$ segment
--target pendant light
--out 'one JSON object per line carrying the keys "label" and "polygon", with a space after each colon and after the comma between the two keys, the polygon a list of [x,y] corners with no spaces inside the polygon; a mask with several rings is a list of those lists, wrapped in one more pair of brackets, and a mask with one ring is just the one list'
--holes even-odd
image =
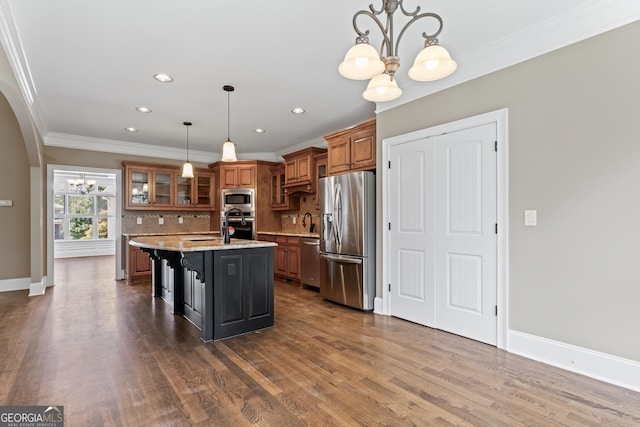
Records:
{"label": "pendant light", "polygon": [[222,88],[228,93],[228,106],[227,110],[228,114],[228,134],[227,141],[224,143],[223,148],[221,161],[228,162],[233,162],[237,161],[234,143],[230,140],[230,92],[234,91],[234,86],[226,85]]}
{"label": "pendant light", "polygon": [[187,159],[186,163],[184,163],[181,176],[184,178],[192,178],[194,177],[192,164],[189,161],[189,127],[193,124],[190,122],[183,122],[183,125],[186,127],[187,131],[186,130],[187,136]]}

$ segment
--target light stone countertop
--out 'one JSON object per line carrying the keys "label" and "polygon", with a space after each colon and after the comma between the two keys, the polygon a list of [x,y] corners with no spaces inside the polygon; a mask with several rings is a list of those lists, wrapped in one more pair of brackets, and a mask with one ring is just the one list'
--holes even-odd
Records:
{"label": "light stone countertop", "polygon": [[195,235],[179,234],[181,235],[149,236],[145,236],[135,237],[129,241],[129,245],[143,248],[158,249],[182,252],[190,252],[216,250],[227,250],[277,246],[277,244],[273,242],[258,241],[232,238],[230,244],[224,244],[222,238],[205,234]]}
{"label": "light stone countertop", "polygon": [[184,232],[186,231],[180,232],[146,232],[148,233],[140,232],[122,233],[122,236],[127,237],[152,236],[160,236],[183,235],[208,235],[215,234],[219,235],[221,231],[204,231]]}
{"label": "light stone countertop", "polygon": [[256,234],[274,235],[278,235],[296,237],[318,238],[319,238],[319,233],[307,233],[285,232],[271,232],[259,231]]}

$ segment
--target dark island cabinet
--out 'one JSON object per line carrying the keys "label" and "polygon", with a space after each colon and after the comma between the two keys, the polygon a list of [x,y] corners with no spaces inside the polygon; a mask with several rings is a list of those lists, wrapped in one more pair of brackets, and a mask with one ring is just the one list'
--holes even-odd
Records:
{"label": "dark island cabinet", "polygon": [[196,326],[201,329],[203,324],[204,296],[204,283],[196,277],[197,273],[183,268],[184,306],[184,316]]}
{"label": "dark island cabinet", "polygon": [[[196,325],[201,324],[201,337],[203,341],[219,340],[274,326],[273,285],[273,247],[258,247],[242,249],[205,251],[197,252],[184,252],[181,263],[185,270],[192,272],[191,276],[183,275],[183,305],[186,317]],[[189,298],[191,306],[187,307],[187,295],[190,291],[193,295]],[[191,290],[187,290],[189,281],[192,281]],[[196,299],[201,295],[201,300]]]}

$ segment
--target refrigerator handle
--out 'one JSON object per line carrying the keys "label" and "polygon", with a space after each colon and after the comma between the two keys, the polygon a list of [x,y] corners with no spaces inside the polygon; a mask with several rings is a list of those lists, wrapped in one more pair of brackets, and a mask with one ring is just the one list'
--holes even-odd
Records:
{"label": "refrigerator handle", "polygon": [[334,201],[333,205],[334,211],[336,215],[334,226],[334,233],[336,242],[339,246],[341,244],[342,236],[342,224],[343,216],[342,208],[343,210],[342,201],[342,188],[340,182],[337,182],[335,188]]}
{"label": "refrigerator handle", "polygon": [[330,232],[331,234],[330,228],[332,225],[333,221],[332,214],[330,213],[325,213],[323,216],[323,238],[324,242],[329,240]]}
{"label": "refrigerator handle", "polygon": [[321,253],[320,257],[331,261],[335,261],[343,263],[356,264],[360,264],[364,263],[362,258],[351,257],[338,255],[322,254]]}

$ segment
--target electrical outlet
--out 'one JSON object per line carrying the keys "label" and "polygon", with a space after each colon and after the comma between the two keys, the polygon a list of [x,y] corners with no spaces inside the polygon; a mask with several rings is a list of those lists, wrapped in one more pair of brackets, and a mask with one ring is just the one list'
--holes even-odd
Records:
{"label": "electrical outlet", "polygon": [[292,221],[294,225],[297,223],[297,217],[295,216],[293,216]]}
{"label": "electrical outlet", "polygon": [[183,224],[183,217],[179,216],[178,218],[178,222],[179,224]]}
{"label": "electrical outlet", "polygon": [[163,225],[164,223],[164,219],[163,217],[159,217],[158,221],[159,225]]}
{"label": "electrical outlet", "polygon": [[0,200],[0,206],[7,207],[12,207],[13,205],[13,201],[11,200]]}
{"label": "electrical outlet", "polygon": [[143,221],[142,218],[143,217],[137,217],[136,221],[137,225],[141,225]]}

